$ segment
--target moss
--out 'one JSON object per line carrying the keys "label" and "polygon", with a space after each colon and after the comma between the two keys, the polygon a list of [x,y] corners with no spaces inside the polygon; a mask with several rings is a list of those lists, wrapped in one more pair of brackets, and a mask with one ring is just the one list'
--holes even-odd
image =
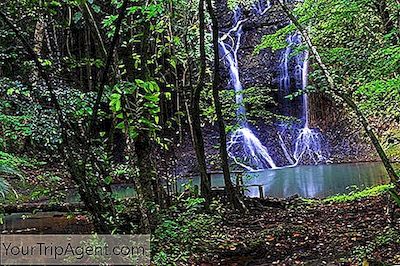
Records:
{"label": "moss", "polygon": [[347,202],[365,198],[378,196],[388,191],[389,189],[395,187],[391,184],[386,184],[384,185],[380,185],[366,188],[360,191],[353,191],[348,194],[345,194],[337,195],[323,199],[322,202],[326,203],[335,202]]}
{"label": "moss", "polygon": [[394,187],[394,185],[390,184],[386,184],[384,185],[380,185],[372,187],[369,187],[359,191],[353,191],[347,194],[342,194],[329,197],[320,200],[312,199],[301,199],[306,203],[312,204],[317,203],[322,203],[349,202],[364,198],[373,197],[375,197],[387,192],[389,189]]}
{"label": "moss", "polygon": [[239,6],[244,9],[249,10],[255,2],[255,0],[228,0],[227,3],[227,5],[228,9],[233,10],[237,8]]}
{"label": "moss", "polygon": [[400,160],[400,130],[396,129],[391,129],[384,133],[382,137],[382,141],[385,151],[389,158],[393,160]]}

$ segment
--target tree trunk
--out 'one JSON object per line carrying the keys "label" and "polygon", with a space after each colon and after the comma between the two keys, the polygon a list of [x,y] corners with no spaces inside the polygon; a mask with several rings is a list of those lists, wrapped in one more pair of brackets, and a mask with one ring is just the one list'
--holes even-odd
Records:
{"label": "tree trunk", "polygon": [[[36,54],[39,58],[42,52],[44,37],[45,26],[46,24],[44,19],[42,15],[40,15],[37,22],[36,23],[34,35],[34,43],[33,50]],[[34,87],[39,79],[39,72],[37,68],[38,67],[34,67],[30,81],[31,82]]]}
{"label": "tree trunk", "polygon": [[391,19],[386,0],[377,0],[379,1],[374,1],[374,4],[377,9],[378,14],[381,19],[383,25],[383,29],[385,34],[389,34],[393,33],[394,34],[394,38],[392,37],[393,44],[397,44],[398,40],[396,40],[399,36],[399,35],[394,33],[395,28],[395,24]]}
{"label": "tree trunk", "polygon": [[[88,128],[87,133],[89,137],[89,140],[91,140],[95,133],[94,129],[98,114],[100,106],[101,101],[104,93],[105,86],[108,81],[109,71],[113,63],[114,51],[118,41],[122,21],[125,17],[126,9],[128,5],[129,0],[125,0],[122,5],[118,13],[118,17],[115,23],[115,32],[112,40],[110,46],[110,48],[107,54],[106,63],[104,68],[102,72],[102,76],[98,91],[96,97],[95,103],[92,109],[93,109],[92,115],[89,124]],[[90,142],[89,145],[90,147]]]}
{"label": "tree trunk", "polygon": [[378,154],[382,161],[392,183],[396,185],[399,189],[400,187],[399,178],[393,168],[377,137],[371,128],[368,121],[361,111],[349,95],[344,92],[340,91],[339,87],[334,81],[328,69],[322,60],[316,48],[312,43],[311,39],[306,30],[299,22],[296,17],[292,14],[291,10],[280,0],[278,2],[283,10],[301,33],[307,45],[314,57],[317,63],[321,69],[328,83],[329,89],[330,91],[340,97],[355,113],[358,120],[362,125],[375,148]]}
{"label": "tree trunk", "polygon": [[225,129],[225,125],[222,113],[222,107],[219,96],[220,76],[219,54],[218,33],[218,22],[216,17],[214,11],[211,0],[206,0],[207,4],[208,11],[210,15],[212,22],[212,37],[214,58],[213,61],[213,73],[214,71],[212,87],[213,93],[213,97],[217,119],[219,133],[220,151],[221,167],[222,165],[225,186],[229,201],[230,201],[234,208],[243,211],[247,211],[245,206],[239,197],[238,192],[234,187],[231,180],[228,159],[227,144]]}
{"label": "tree trunk", "polygon": [[202,197],[206,200],[206,204],[209,204],[211,200],[211,181],[207,173],[207,170],[205,157],[204,142],[201,129],[200,108],[200,100],[201,90],[203,89],[204,85],[206,63],[205,42],[205,31],[204,0],[199,1],[200,39],[200,69],[199,80],[197,85],[194,89],[192,93],[192,103],[191,101],[192,110],[191,114],[192,118],[192,122],[194,145],[195,150],[200,174],[201,182],[201,193]]}
{"label": "tree trunk", "polygon": [[97,25],[97,22],[94,17],[89,5],[85,2],[84,4],[85,10],[81,10],[81,12],[85,15],[85,19],[88,21],[90,26],[92,26],[95,32],[96,33],[92,32],[93,36],[97,39],[97,41],[99,44],[101,49],[100,49],[103,56],[105,57],[107,56],[107,52],[99,29]]}
{"label": "tree trunk", "polygon": [[[137,138],[134,140],[134,144],[136,157],[136,162],[139,172],[134,178],[133,182],[136,184],[140,203],[141,220],[142,224],[141,232],[146,233],[151,233],[151,225],[154,224],[155,217],[151,210],[155,203],[163,207],[164,197],[163,188],[160,183],[155,164],[152,158],[153,142],[147,130],[139,130]],[[135,73],[135,69],[130,69],[127,73],[128,80],[134,82],[135,78],[139,78],[144,81],[148,81],[152,79],[150,71],[148,67],[148,60],[151,53],[149,43],[148,41],[151,33],[148,23],[144,22],[142,25],[142,41],[138,44],[138,48],[140,56],[140,70]],[[134,65],[130,56],[129,58],[125,58],[126,61],[131,61],[125,66]],[[125,128],[129,128],[127,124]]]}
{"label": "tree trunk", "polygon": [[154,186],[156,179],[156,174],[153,161],[151,157],[151,152],[149,147],[151,146],[150,139],[145,133],[141,133],[137,138],[134,143],[135,147],[135,151],[137,158],[137,164],[139,172],[135,179],[135,182],[139,198],[140,204],[140,210],[142,218],[141,220],[142,224],[142,233],[150,233],[151,229],[151,225],[154,219],[153,214],[152,216],[150,210],[151,206],[155,201],[156,196],[157,192],[155,190],[156,186]]}

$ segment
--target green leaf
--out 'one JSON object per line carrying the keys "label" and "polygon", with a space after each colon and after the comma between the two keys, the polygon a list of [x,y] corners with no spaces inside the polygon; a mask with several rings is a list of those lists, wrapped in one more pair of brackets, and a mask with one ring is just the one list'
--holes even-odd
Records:
{"label": "green leaf", "polygon": [[171,93],[169,92],[165,92],[164,94],[166,99],[169,100],[171,100]]}
{"label": "green leaf", "polygon": [[157,94],[153,95],[148,95],[144,96],[144,98],[152,102],[156,102],[155,103],[159,102],[160,98],[159,100],[159,95]]}
{"label": "green leaf", "polygon": [[130,138],[135,139],[138,137],[139,134],[132,126],[129,131],[129,134]]}
{"label": "green leaf", "polygon": [[10,96],[14,93],[14,88],[11,88],[7,89],[7,90],[6,94]]}
{"label": "green leaf", "polygon": [[73,20],[75,24],[79,22],[80,21],[82,17],[82,13],[80,12],[76,12],[73,17]]}
{"label": "green leaf", "polygon": [[101,9],[98,5],[94,4],[92,4],[92,7],[95,13],[100,13]]}
{"label": "green leaf", "polygon": [[125,124],[122,120],[122,122],[120,122],[114,127],[117,129],[124,129],[125,128]]}
{"label": "green leaf", "polygon": [[106,183],[104,184],[110,185],[111,184],[113,180],[111,176],[106,176],[104,182]]}
{"label": "green leaf", "polygon": [[110,99],[111,99],[110,104],[110,108],[111,106],[112,111],[117,112],[118,112],[122,109],[121,106],[121,95],[116,93],[112,93],[114,94],[111,94]]}

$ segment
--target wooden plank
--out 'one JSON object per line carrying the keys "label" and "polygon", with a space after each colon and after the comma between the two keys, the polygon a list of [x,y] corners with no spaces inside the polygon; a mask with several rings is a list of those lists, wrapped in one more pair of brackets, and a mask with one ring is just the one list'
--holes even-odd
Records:
{"label": "wooden plank", "polygon": [[260,185],[258,186],[259,192],[259,198],[264,199],[264,189],[262,185]]}

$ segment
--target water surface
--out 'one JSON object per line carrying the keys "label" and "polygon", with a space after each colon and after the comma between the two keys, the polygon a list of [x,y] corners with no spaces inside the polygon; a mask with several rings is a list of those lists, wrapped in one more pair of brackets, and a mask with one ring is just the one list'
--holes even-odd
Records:
{"label": "water surface", "polygon": [[[306,166],[299,166],[290,168],[276,169],[275,170],[269,169],[258,172],[249,172],[243,174],[243,180],[245,185],[263,185],[264,196],[277,197],[289,197],[296,194],[302,197],[309,198],[321,198],[338,194],[347,193],[356,188],[354,187],[363,188],[368,187],[389,182],[387,175],[382,163],[372,163],[335,164]],[[212,186],[220,187],[224,186],[223,178],[222,174],[212,175]],[[259,187],[249,187],[246,195],[252,197],[259,197]],[[193,184],[199,184],[199,178],[193,178]],[[235,182],[237,174],[233,174],[232,180]],[[188,182],[181,180],[182,184]]]}

